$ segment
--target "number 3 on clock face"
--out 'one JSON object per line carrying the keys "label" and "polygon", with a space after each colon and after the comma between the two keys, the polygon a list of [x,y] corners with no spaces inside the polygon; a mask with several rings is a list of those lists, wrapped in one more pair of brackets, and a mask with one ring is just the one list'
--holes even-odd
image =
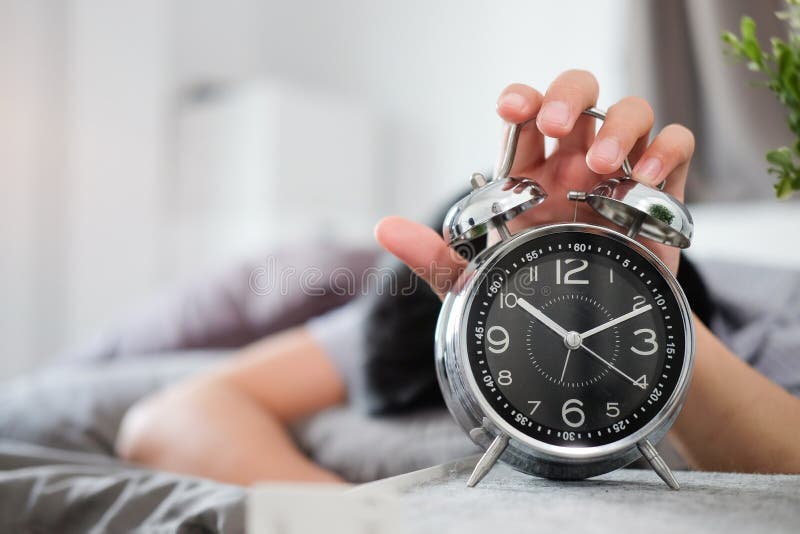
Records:
{"label": "number 3 on clock face", "polygon": [[462,316],[466,366],[482,403],[507,428],[519,435],[552,445],[575,447],[599,446],[620,440],[641,429],[658,414],[675,390],[682,373],[686,348],[686,325],[688,310],[659,264],[626,244],[623,239],[582,231],[553,231],[522,241],[495,254],[474,282]]}

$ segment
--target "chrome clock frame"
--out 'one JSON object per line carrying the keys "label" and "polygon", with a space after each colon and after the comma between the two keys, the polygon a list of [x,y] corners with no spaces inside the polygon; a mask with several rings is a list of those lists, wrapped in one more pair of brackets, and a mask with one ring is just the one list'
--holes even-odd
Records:
{"label": "chrome clock frame", "polygon": [[[522,231],[495,244],[474,258],[455,286],[445,298],[437,325],[435,337],[437,376],[448,408],[455,419],[475,443],[487,451],[470,479],[469,486],[475,485],[497,459],[524,473],[554,479],[582,479],[606,473],[625,466],[642,456],[648,460],[659,475],[673,489],[679,489],[677,482],[652,446],[661,440],[674,422],[686,398],[693,368],[695,348],[694,328],[688,301],[674,276],[658,257],[638,242],[612,229],[589,224],[566,223],[549,225]],[[653,265],[665,280],[676,298],[686,336],[682,368],[674,390],[660,411],[638,431],[615,442],[593,447],[565,447],[548,444],[526,435],[505,421],[490,405],[481,392],[471,371],[466,344],[466,320],[477,286],[483,278],[504,255],[521,244],[546,235],[574,231],[602,235],[621,243]]]}

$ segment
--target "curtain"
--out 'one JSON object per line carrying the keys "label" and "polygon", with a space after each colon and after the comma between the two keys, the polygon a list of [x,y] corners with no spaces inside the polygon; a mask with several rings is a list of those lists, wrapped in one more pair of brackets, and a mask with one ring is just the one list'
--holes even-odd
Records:
{"label": "curtain", "polygon": [[694,202],[748,200],[773,197],[772,177],[767,174],[766,150],[792,143],[793,138],[786,123],[786,111],[768,89],[753,85],[760,76],[725,54],[720,35],[725,29],[738,33],[740,16],[747,14],[756,21],[758,34],[763,46],[769,46],[769,38],[775,36],[786,37],[787,26],[773,14],[787,7],[782,0],[640,0],[631,2],[627,27],[629,80],[631,92],[645,97],[653,104],[659,126],[675,122],[687,125],[696,135],[696,152],[687,189],[687,199]]}

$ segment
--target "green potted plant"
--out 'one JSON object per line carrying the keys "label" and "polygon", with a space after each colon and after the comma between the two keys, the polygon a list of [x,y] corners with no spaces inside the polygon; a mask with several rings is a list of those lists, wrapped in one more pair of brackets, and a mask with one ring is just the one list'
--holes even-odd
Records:
{"label": "green potted plant", "polygon": [[746,63],[749,69],[761,73],[764,79],[758,84],[769,88],[786,108],[788,125],[795,138],[791,147],[780,147],[767,152],[766,159],[769,164],[768,172],[776,177],[775,190],[778,198],[787,198],[795,191],[800,190],[800,0],[787,0],[787,9],[776,13],[777,17],[787,22],[789,33],[786,39],[775,37],[770,38],[770,47],[763,47],[756,35],[756,25],[752,18],[743,15],[740,25],[740,37],[730,32],[723,32],[722,38],[732,56]]}

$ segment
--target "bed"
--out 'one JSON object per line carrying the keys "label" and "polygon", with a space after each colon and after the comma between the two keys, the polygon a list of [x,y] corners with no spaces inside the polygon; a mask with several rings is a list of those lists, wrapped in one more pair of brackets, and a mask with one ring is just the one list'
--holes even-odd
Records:
{"label": "bed", "polygon": [[[313,298],[291,289],[283,296],[257,294],[252,290],[250,276],[263,263],[262,254],[191,285],[159,297],[88,344],[60,356],[48,369],[1,385],[0,392],[0,532],[115,532],[119,531],[212,532],[244,532],[246,489],[208,480],[153,471],[119,461],[112,453],[118,425],[127,407],[147,393],[202,370],[238,346],[345,303],[346,297],[329,292]],[[389,478],[473,455],[478,451],[442,408],[400,416],[374,418],[346,406],[328,411],[296,425],[292,430],[300,446],[316,461],[357,484]],[[716,327],[735,350],[757,368],[776,370],[776,356],[799,346],[800,274],[790,270],[705,262],[700,266],[725,312]],[[327,273],[343,264],[360,273],[377,260],[376,251],[328,246],[313,250],[283,249],[269,254],[282,265],[297,268],[313,265]],[[782,512],[797,520],[797,499],[785,496],[800,494],[797,476],[776,480],[774,496],[769,482],[760,482],[764,499],[779,498]],[[781,369],[779,373],[772,377],[795,394],[800,394],[799,366]],[[747,291],[734,290],[742,279],[752,280]],[[701,483],[712,502],[716,486]],[[798,522],[781,521],[780,525],[796,530]],[[734,478],[723,484],[730,497]],[[672,467],[680,468],[680,458],[671,456]],[[434,478],[426,487],[444,482]],[[414,528],[424,532],[424,522]]]}

